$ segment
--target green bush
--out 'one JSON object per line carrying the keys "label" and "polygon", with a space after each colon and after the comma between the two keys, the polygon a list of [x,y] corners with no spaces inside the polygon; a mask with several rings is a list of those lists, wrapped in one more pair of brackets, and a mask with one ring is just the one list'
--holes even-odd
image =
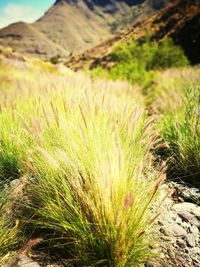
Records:
{"label": "green bush", "polygon": [[152,57],[147,64],[147,70],[158,69],[164,69],[174,67],[182,67],[188,65],[189,62],[184,53],[181,47],[174,45],[172,39],[167,38],[156,48]]}
{"label": "green bush", "polygon": [[141,84],[145,88],[150,86],[154,79],[154,70],[163,69],[174,67],[180,67],[188,65],[188,61],[181,48],[173,44],[173,41],[170,39],[165,39],[160,45],[150,42],[148,38],[144,41],[133,40],[130,42],[122,43],[113,48],[113,50],[110,55],[111,60],[115,65],[109,69],[106,76],[106,69],[104,72],[101,68],[97,67],[97,71],[94,69],[92,72],[99,76],[103,75],[115,80],[117,79],[128,80],[133,84],[137,83]]}

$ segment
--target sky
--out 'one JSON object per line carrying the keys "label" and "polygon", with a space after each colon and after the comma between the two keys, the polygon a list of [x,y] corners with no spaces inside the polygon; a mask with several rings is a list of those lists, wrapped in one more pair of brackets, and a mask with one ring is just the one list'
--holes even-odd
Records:
{"label": "sky", "polygon": [[56,1],[54,0],[0,0],[0,28],[2,28],[12,23],[19,21],[32,22],[36,20],[43,15],[46,10]]}

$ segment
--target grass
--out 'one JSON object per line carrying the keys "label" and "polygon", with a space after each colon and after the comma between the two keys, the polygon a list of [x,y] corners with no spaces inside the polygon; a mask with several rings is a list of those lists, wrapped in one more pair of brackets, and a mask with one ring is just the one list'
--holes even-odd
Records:
{"label": "grass", "polygon": [[[155,164],[152,152],[162,137],[162,142],[167,143],[167,158],[169,166],[181,170],[181,174],[188,175],[198,172],[199,164],[199,97],[198,90],[194,90],[199,80],[199,68],[190,68],[154,71],[153,82],[145,91],[138,86],[132,86],[126,82],[90,78],[82,73],[73,73],[67,70],[38,61],[28,61],[22,69],[18,64],[16,68],[3,62],[6,66],[0,75],[0,80],[4,80],[8,70],[14,74],[9,83],[9,91],[1,87],[0,132],[0,181],[8,186],[8,193],[1,189],[0,201],[2,205],[0,224],[0,259],[5,262],[10,254],[28,242],[42,238],[39,251],[49,252],[51,256],[59,255],[65,262],[71,262],[80,266],[135,267],[143,266],[149,258],[154,257],[151,248],[159,239],[155,223],[162,206],[162,201],[159,189],[165,178],[165,170]],[[16,178],[23,182],[14,192],[10,192],[10,181]],[[183,90],[183,85],[192,85],[189,90]],[[172,97],[176,100],[176,105],[171,101]],[[149,113],[160,115],[155,117]],[[4,210],[12,211],[12,215]]]}
{"label": "grass", "polygon": [[196,67],[187,67],[176,69],[178,68],[172,68],[167,70],[161,71],[156,71],[154,77],[152,84],[145,90],[143,90],[145,104],[152,113],[157,114],[165,114],[168,112],[173,110],[175,112],[179,109],[182,104],[182,100],[185,96],[186,88],[196,88],[198,92],[198,87],[200,83],[200,69],[197,65]]}
{"label": "grass", "polygon": [[[67,125],[57,126],[55,139],[58,141],[52,145],[52,135],[49,143],[38,148],[35,161],[32,154],[32,165],[36,172],[35,179],[29,193],[33,202],[30,208],[33,229],[44,231],[44,241],[47,230],[53,231],[53,238],[47,240],[52,246],[61,247],[68,253],[70,259],[84,266],[138,266],[150,256],[149,246],[152,241],[149,234],[154,229],[149,223],[154,216],[153,209],[157,194],[157,187],[161,181],[161,177],[157,178],[157,174],[145,166],[150,145],[144,141],[148,135],[148,140],[152,140],[151,133],[142,129],[148,124],[141,110],[136,107],[131,109],[127,108],[117,116],[112,111],[108,101],[102,102],[99,96],[100,106],[97,101],[84,104],[72,111],[68,111]],[[58,113],[58,118],[65,124],[64,118]],[[53,133],[51,126],[48,135]],[[145,202],[143,198],[144,192],[146,196]],[[134,121],[133,126],[129,124]],[[47,134],[45,141],[49,138]]]}
{"label": "grass", "polygon": [[[19,82],[22,90],[15,89],[7,100],[1,102],[0,125],[0,138],[1,142],[0,159],[0,172],[2,181],[8,181],[25,176],[29,177],[25,193],[26,199],[18,203],[12,215],[19,221],[19,228],[25,241],[40,237],[44,240],[41,246],[44,250],[53,248],[63,257],[82,266],[139,266],[152,256],[150,245],[157,240],[154,221],[159,212],[156,205],[159,201],[159,188],[165,176],[158,170],[153,169],[150,150],[157,138],[154,130],[154,118],[148,119],[146,112],[143,107],[143,99],[136,88],[132,87],[126,83],[100,80],[94,81],[81,74],[71,74],[67,76],[44,73],[40,74],[42,84],[38,77],[38,86],[33,86],[32,91],[24,87],[23,80]],[[2,95],[7,96],[7,92],[3,90]],[[24,242],[18,239],[18,246]]]}
{"label": "grass", "polygon": [[199,67],[186,67],[189,63],[183,51],[180,47],[174,45],[171,39],[165,39],[160,45],[150,42],[148,39],[141,41],[124,42],[114,47],[109,56],[110,61],[107,70],[100,66],[90,72],[94,77],[98,76],[102,76],[113,79],[121,79],[126,80],[134,84],[139,84],[142,93],[144,97],[144,102],[148,109],[150,114],[156,114],[161,115],[161,124],[157,127],[163,142],[169,148],[160,154],[164,154],[164,159],[169,161],[169,176],[175,179],[181,178],[192,184],[199,186],[198,176],[200,171],[199,166],[199,142],[200,138],[199,127],[199,92],[200,77]]}
{"label": "grass", "polygon": [[180,105],[174,109],[170,111],[165,115],[161,124],[161,131],[163,138],[167,143],[169,147],[167,151],[169,159],[170,168],[169,169],[171,176],[180,178],[184,180],[189,184],[200,186],[199,176],[200,170],[200,123],[199,119],[200,109],[200,101],[199,86],[195,87],[186,87],[184,91],[182,96],[179,101]]}
{"label": "grass", "polygon": [[148,107],[149,113],[158,114],[160,117],[160,122],[158,128],[162,139],[165,144],[165,150],[161,152],[168,161],[168,173],[170,178],[175,179],[181,179],[190,184],[199,186],[199,178],[198,178],[200,170],[199,166],[199,158],[200,145],[199,140],[200,133],[199,110],[200,106],[199,97],[200,71],[199,67],[177,69],[173,68],[156,74],[157,78],[155,79],[154,83],[145,93],[145,103]]}
{"label": "grass", "polygon": [[0,189],[0,265],[3,266],[3,265],[10,257],[15,250],[17,246],[18,238],[18,222],[12,222],[11,218],[10,220],[11,214],[9,214],[11,205],[9,198],[9,192],[1,182]]}

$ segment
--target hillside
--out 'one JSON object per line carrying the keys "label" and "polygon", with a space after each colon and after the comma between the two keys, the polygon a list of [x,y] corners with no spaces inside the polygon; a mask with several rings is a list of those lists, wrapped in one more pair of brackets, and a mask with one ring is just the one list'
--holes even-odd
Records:
{"label": "hillside", "polygon": [[107,39],[112,37],[114,33],[121,28],[131,24],[134,24],[153,14],[158,9],[164,6],[169,0],[162,1],[154,0],[128,0],[118,1],[108,0],[104,1],[90,0],[75,0],[71,1],[67,0],[57,0],[53,6],[38,20],[34,23],[30,24],[22,22],[12,24],[7,27],[0,30],[0,45],[5,46],[9,46],[26,55],[40,57],[44,59],[48,59],[53,56],[60,54],[61,56],[66,57],[72,53],[79,53],[96,45],[101,43]]}
{"label": "hillside", "polygon": [[57,54],[67,55],[66,51],[58,44],[56,44],[48,38],[41,32],[36,29],[33,25],[22,22],[18,22],[10,25],[7,27],[1,30],[0,35],[0,44],[6,47],[11,47],[19,52],[23,54],[33,55],[44,56],[48,54],[49,56],[53,56]]}
{"label": "hillside", "polygon": [[77,56],[73,57],[65,64],[73,70],[77,70],[87,66],[92,68],[98,65],[107,65],[111,63],[109,55],[114,44],[125,41],[129,42],[133,38],[142,40],[146,34],[147,30],[151,30],[151,35],[152,41],[156,41],[158,44],[164,37],[172,37],[176,44],[182,46],[187,56],[192,64],[200,63],[200,56],[199,52],[200,42],[200,34],[199,30],[200,24],[200,2],[197,0],[178,0],[164,8],[154,15],[149,18],[137,23],[118,33],[113,37],[107,40],[101,44]]}

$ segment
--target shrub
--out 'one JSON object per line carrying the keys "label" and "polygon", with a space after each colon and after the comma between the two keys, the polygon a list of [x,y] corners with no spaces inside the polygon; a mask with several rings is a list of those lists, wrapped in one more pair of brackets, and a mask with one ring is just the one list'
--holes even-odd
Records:
{"label": "shrub", "polygon": [[158,69],[164,69],[174,67],[183,67],[188,65],[190,63],[184,54],[184,53],[181,47],[174,45],[172,39],[167,38],[158,46],[153,55],[151,59],[147,64],[147,70]]}
{"label": "shrub", "polygon": [[[115,80],[116,79],[128,80],[133,84],[138,83],[142,85],[144,89],[145,88],[149,87],[154,80],[154,75],[153,70],[164,69],[174,67],[180,67],[188,65],[188,61],[182,49],[178,46],[174,45],[172,40],[167,38],[159,45],[149,41],[149,38],[147,38],[143,41],[133,40],[129,42],[119,44],[113,48],[113,50],[110,55],[111,60],[115,63],[113,67],[108,71],[107,77]],[[91,71],[101,76],[103,74],[105,77],[105,70],[103,73],[102,69],[96,68],[101,71],[92,70],[94,71]]]}

